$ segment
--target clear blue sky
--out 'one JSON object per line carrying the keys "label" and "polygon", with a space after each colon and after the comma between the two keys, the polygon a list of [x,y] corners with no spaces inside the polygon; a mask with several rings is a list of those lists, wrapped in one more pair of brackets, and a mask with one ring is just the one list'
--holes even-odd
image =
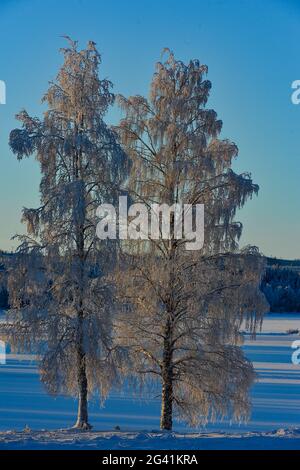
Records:
{"label": "clear blue sky", "polygon": [[[89,38],[96,42],[103,58],[101,73],[113,81],[115,92],[126,94],[147,94],[149,82],[162,48],[168,46],[182,60],[198,58],[209,67],[209,78],[213,85],[209,105],[215,109],[223,121],[223,136],[235,141],[241,152],[234,168],[239,171],[250,171],[261,189],[258,197],[249,202],[238,215],[244,226],[243,244],[257,244],[266,255],[300,259],[300,107],[291,104],[291,82],[300,78],[300,2],[285,0],[126,0],[0,0],[0,79],[7,82],[7,104],[0,106],[0,248],[9,249],[15,245],[10,239],[13,234],[22,230],[19,220],[22,206],[30,207],[38,204],[39,169],[37,163],[32,159],[18,163],[8,148],[8,136],[11,129],[17,125],[14,116],[24,106],[32,114],[40,115],[43,109],[39,102],[50,79],[54,78],[61,62],[58,49],[64,45],[61,35],[66,34],[79,41],[83,47]],[[118,113],[110,111],[109,120],[114,121]]]}

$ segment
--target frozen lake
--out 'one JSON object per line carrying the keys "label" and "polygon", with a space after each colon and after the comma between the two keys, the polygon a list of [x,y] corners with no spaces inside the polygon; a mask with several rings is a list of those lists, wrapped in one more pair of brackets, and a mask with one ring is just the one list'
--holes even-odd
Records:
{"label": "frozen lake", "polygon": [[[230,424],[226,421],[207,426],[204,430],[237,432],[244,431],[265,431],[282,428],[300,427],[300,365],[293,365],[291,359],[293,341],[300,339],[300,335],[290,335],[285,332],[290,329],[300,329],[300,314],[269,314],[265,319],[262,332],[258,334],[255,342],[246,337],[244,348],[246,354],[254,364],[258,375],[258,379],[251,392],[253,407],[251,419],[247,425]],[[19,355],[15,356],[8,353],[6,365],[0,365],[0,430],[22,430],[26,425],[33,429],[51,429],[71,427],[74,423],[76,410],[76,401],[71,398],[63,397],[54,398],[47,395],[40,382],[36,366],[31,357]],[[95,399],[90,405],[90,420],[96,430],[111,430],[118,426],[123,430],[154,430],[159,428],[159,402],[156,398],[143,403],[128,391],[123,393],[114,391],[102,409]],[[189,430],[181,423],[175,423],[174,429],[178,431]]]}

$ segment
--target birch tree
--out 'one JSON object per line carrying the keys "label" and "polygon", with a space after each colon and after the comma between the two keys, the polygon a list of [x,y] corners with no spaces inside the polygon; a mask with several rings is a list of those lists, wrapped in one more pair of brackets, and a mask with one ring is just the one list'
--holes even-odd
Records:
{"label": "birch tree", "polygon": [[243,206],[247,199],[258,192],[258,186],[253,183],[250,174],[235,174],[231,163],[238,153],[237,146],[229,140],[220,138],[222,124],[215,111],[206,106],[212,84],[206,79],[207,67],[195,59],[186,64],[177,60],[168,49],[166,62],[159,62],[152,80],[149,99],[140,96],[118,97],[125,115],[117,128],[124,149],[132,161],[129,183],[129,191],[134,202],[143,203],[150,209],[151,204],[205,204],[205,240],[201,250],[186,250],[187,238],[178,239],[175,235],[175,214],[171,213],[169,239],[138,240],[124,243],[118,279],[120,302],[124,304],[115,327],[119,343],[129,350],[128,374],[142,387],[149,387],[158,382],[161,389],[161,429],[171,430],[174,415],[195,426],[208,420],[229,416],[239,420],[248,416],[249,408],[248,391],[254,379],[253,366],[245,357],[240,346],[242,341],[239,331],[242,321],[246,320],[247,326],[254,334],[267,306],[259,288],[263,268],[263,260],[256,248],[237,249],[242,225],[235,221],[236,210]]}
{"label": "birch tree", "polygon": [[126,158],[116,141],[113,133],[104,122],[104,115],[114,100],[110,82],[99,78],[100,56],[93,42],[89,42],[86,49],[78,50],[77,44],[68,38],[69,46],[63,49],[64,62],[55,81],[50,86],[43,99],[47,109],[42,119],[31,117],[24,109],[16,116],[23,126],[10,132],[10,147],[19,160],[34,154],[40,165],[42,177],[40,185],[41,206],[36,209],[24,208],[22,221],[27,224],[27,234],[20,237],[20,244],[15,261],[10,270],[9,287],[13,327],[11,339],[14,346],[34,349],[41,354],[40,368],[42,380],[51,393],[65,393],[78,396],[78,415],[75,427],[81,429],[89,429],[88,412],[88,394],[94,392],[105,398],[111,384],[117,378],[111,335],[113,307],[111,286],[104,279],[107,272],[115,263],[115,247],[96,239],[96,208],[103,202],[113,202],[118,193],[118,188],[126,168]]}

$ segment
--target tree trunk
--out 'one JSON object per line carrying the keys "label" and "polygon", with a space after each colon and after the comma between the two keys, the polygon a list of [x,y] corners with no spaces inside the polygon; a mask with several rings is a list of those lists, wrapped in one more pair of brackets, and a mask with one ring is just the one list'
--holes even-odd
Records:
{"label": "tree trunk", "polygon": [[76,364],[77,368],[78,394],[78,408],[77,421],[74,427],[78,429],[85,430],[91,429],[91,426],[88,421],[88,402],[87,398],[88,390],[88,386],[86,372],[86,359],[84,350],[83,337],[83,313],[81,309],[78,316],[77,347],[77,362]]}
{"label": "tree trunk", "polygon": [[88,390],[87,383],[86,370],[85,355],[80,344],[77,353],[77,362],[78,384],[78,410],[77,421],[74,428],[84,430],[88,430],[92,428],[88,421],[88,403],[87,396]]}
{"label": "tree trunk", "polygon": [[173,404],[173,388],[172,379],[168,378],[163,380],[162,392],[162,396],[161,415],[160,426],[162,430],[172,430]]}
{"label": "tree trunk", "polygon": [[171,337],[171,323],[168,319],[166,327],[164,343],[163,363],[162,378],[162,394],[161,415],[160,426],[162,430],[172,430],[173,406],[173,377],[172,360]]}
{"label": "tree trunk", "polygon": [[[83,226],[84,220],[79,220],[76,230],[76,240],[77,252],[80,264],[79,289],[79,302],[77,340],[77,369],[78,391],[78,408],[77,421],[74,427],[83,430],[88,430],[92,428],[88,421],[88,401],[87,397],[88,391],[88,387],[86,371],[86,358],[84,348],[83,328],[84,314],[82,307],[83,303],[83,288],[85,255],[84,250],[84,230]],[[74,176],[75,180],[79,181],[81,177],[82,163],[82,150],[80,146],[79,150],[75,155],[75,164],[74,166],[75,172]],[[83,131],[78,131],[78,126],[76,123],[75,130],[76,139]],[[83,207],[85,207],[85,202],[84,195],[80,192],[80,197]],[[81,122],[81,128],[83,128],[84,123],[84,119],[82,115]]]}

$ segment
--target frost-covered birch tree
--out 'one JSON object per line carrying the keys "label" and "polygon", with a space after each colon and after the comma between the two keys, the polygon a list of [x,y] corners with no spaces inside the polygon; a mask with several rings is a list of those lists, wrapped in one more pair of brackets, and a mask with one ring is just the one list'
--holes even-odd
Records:
{"label": "frost-covered birch tree", "polygon": [[187,239],[178,239],[175,235],[175,215],[171,213],[169,239],[129,241],[124,247],[119,278],[119,296],[124,305],[117,323],[116,333],[120,344],[127,347],[129,352],[128,372],[140,386],[148,386],[158,382],[161,387],[161,429],[171,430],[174,414],[193,425],[218,417],[231,416],[237,419],[245,418],[249,410],[248,392],[254,378],[253,366],[245,357],[240,346],[242,339],[239,330],[243,319],[254,334],[263,313],[267,308],[264,297],[258,289],[263,269],[263,260],[256,248],[238,249],[238,242],[242,229],[241,224],[235,221],[236,210],[243,206],[247,199],[258,191],[249,174],[236,174],[232,169],[232,162],[238,153],[237,147],[232,141],[219,139],[222,125],[215,111],[206,107],[212,83],[205,78],[208,68],[197,60],[191,60],[187,65],[175,59],[173,54],[167,50],[168,57],[164,63],[159,63],[152,80],[149,100],[141,96],[118,97],[125,114],[117,129],[124,148],[132,161],[129,183],[129,190],[134,202],[140,202],[150,207],[151,203],[164,204],[205,204],[205,240],[202,250],[185,250]]}
{"label": "frost-covered birch tree", "polygon": [[126,157],[116,142],[114,134],[104,122],[104,115],[114,99],[110,82],[99,78],[100,56],[93,42],[89,42],[86,49],[78,50],[77,44],[68,38],[69,46],[63,49],[64,62],[55,81],[50,86],[43,99],[47,109],[42,119],[32,117],[24,110],[16,117],[22,123],[22,128],[13,130],[10,135],[10,147],[19,160],[34,154],[40,165],[42,177],[40,185],[40,208],[23,210],[23,220],[27,225],[27,235],[20,237],[21,243],[18,252],[10,269],[9,288],[13,327],[11,338],[14,346],[37,350],[41,356],[40,367],[42,380],[51,393],[65,393],[77,396],[79,401],[76,428],[88,429],[88,394],[94,392],[105,398],[111,384],[116,378],[116,370],[114,365],[111,334],[113,309],[111,285],[103,279],[115,261],[115,247],[97,239],[96,234],[96,209],[102,202],[114,202],[126,168]]}

